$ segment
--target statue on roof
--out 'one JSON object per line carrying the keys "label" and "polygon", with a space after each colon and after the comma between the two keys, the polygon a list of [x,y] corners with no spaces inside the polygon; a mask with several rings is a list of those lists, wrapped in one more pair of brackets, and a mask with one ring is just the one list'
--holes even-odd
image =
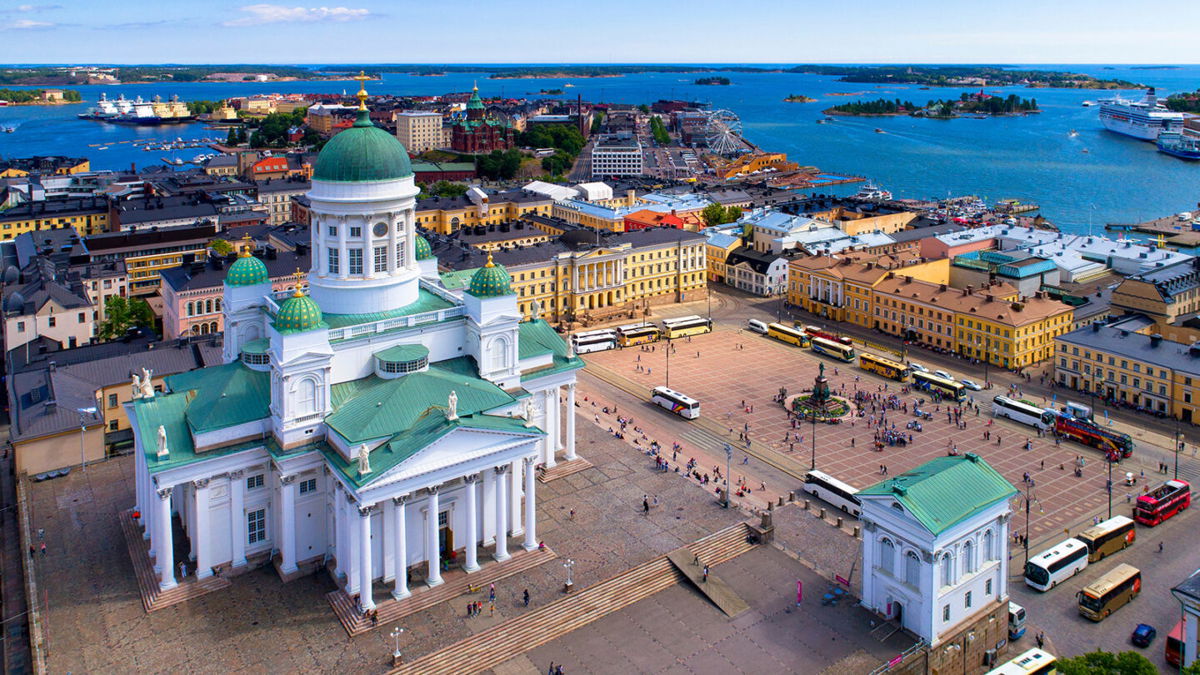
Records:
{"label": "statue on roof", "polygon": [[530,321],[537,321],[540,317],[541,306],[538,300],[534,299],[530,306]]}
{"label": "statue on roof", "polygon": [[532,396],[529,397],[524,400],[524,415],[525,421],[524,426],[528,428],[533,426],[534,410],[534,406]]}
{"label": "statue on roof", "polygon": [[165,459],[169,457],[169,450],[167,440],[167,433],[164,425],[159,425],[157,432],[157,451],[156,455],[158,459]]}
{"label": "statue on roof", "polygon": [[369,454],[370,452],[368,444],[364,444],[360,445],[357,456],[357,462],[359,475],[362,476],[371,473],[371,468],[369,462]]}
{"label": "statue on roof", "polygon": [[448,397],[447,411],[446,416],[447,420],[452,421],[458,419],[457,410],[458,397],[457,396],[456,391],[452,390]]}
{"label": "statue on roof", "polygon": [[132,382],[132,399],[137,400],[142,397],[141,388],[141,382],[138,374],[135,372],[131,374]]}
{"label": "statue on roof", "polygon": [[142,376],[140,384],[141,394],[142,398],[152,398],[155,396],[155,392],[152,382],[152,377],[153,371],[142,367]]}

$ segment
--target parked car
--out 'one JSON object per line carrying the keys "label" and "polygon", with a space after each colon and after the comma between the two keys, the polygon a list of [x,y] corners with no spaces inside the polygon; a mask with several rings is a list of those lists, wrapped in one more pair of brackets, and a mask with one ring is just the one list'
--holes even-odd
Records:
{"label": "parked car", "polygon": [[935,370],[934,375],[941,378],[953,381],[955,380],[954,376],[947,372],[943,370]]}
{"label": "parked car", "polygon": [[755,333],[761,334],[765,335],[768,331],[767,325],[761,321],[753,319],[749,319],[747,322],[747,329]]}
{"label": "parked car", "polygon": [[1131,636],[1131,641],[1135,646],[1143,648],[1147,647],[1152,643],[1156,636],[1156,629],[1151,625],[1140,623],[1135,628]]}
{"label": "parked car", "polygon": [[980,391],[984,388],[977,383],[969,379],[964,378],[960,380],[960,383],[968,389],[975,391]]}
{"label": "parked car", "polygon": [[909,362],[908,366],[911,370],[925,373],[929,372],[927,368],[920,364],[916,362]]}

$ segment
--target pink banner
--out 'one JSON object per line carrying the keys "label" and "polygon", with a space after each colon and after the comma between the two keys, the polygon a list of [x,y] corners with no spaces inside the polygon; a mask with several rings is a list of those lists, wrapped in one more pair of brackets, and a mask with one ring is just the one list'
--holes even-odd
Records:
{"label": "pink banner", "polygon": [[835,581],[843,585],[844,586],[849,587],[849,580],[839,575],[835,575]]}
{"label": "pink banner", "polygon": [[802,604],[803,592],[803,582],[798,580],[796,584],[796,601],[797,605]]}

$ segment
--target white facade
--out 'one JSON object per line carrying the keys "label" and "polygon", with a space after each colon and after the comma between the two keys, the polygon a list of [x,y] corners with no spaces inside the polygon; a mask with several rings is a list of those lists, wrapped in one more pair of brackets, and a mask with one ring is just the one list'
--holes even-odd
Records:
{"label": "white facade", "polygon": [[593,177],[636,176],[643,174],[643,153],[641,144],[636,138],[609,141],[597,141],[593,148],[591,155],[591,171]]}
{"label": "white facade", "polygon": [[422,111],[406,111],[395,114],[396,130],[396,137],[411,153],[419,153],[444,146],[442,133],[443,119],[441,113]]}

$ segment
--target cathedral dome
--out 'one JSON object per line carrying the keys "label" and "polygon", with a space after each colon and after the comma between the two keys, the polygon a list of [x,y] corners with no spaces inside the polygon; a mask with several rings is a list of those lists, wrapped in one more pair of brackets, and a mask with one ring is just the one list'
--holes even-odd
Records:
{"label": "cathedral dome", "polygon": [[433,257],[431,246],[426,238],[419,234],[415,235],[415,255],[417,260],[425,260]]}
{"label": "cathedral dome", "polygon": [[490,252],[487,263],[472,275],[467,292],[478,298],[497,297],[512,294],[511,285],[511,278],[503,266],[495,265]]}
{"label": "cathedral dome", "polygon": [[406,148],[396,137],[372,124],[364,104],[353,126],[333,136],[319,153],[314,169],[313,180],[331,182],[369,182],[394,180],[414,176]]}
{"label": "cathedral dome", "polygon": [[248,286],[269,283],[269,273],[264,263],[250,254],[248,248],[244,248],[239,258],[230,266],[225,279],[226,286]]}
{"label": "cathedral dome", "polygon": [[281,333],[304,332],[316,329],[324,326],[322,311],[314,300],[298,288],[294,295],[281,304],[274,322],[274,327]]}

